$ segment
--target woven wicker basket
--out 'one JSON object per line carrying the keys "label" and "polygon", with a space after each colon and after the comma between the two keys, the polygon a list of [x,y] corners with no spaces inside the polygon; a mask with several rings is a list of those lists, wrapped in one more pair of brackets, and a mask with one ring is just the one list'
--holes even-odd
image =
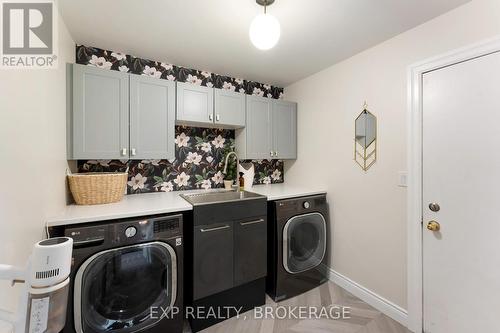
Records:
{"label": "woven wicker basket", "polygon": [[96,173],[67,174],[70,190],[77,205],[93,205],[111,203],[121,201],[124,195],[128,177],[128,173],[115,173],[100,172]]}

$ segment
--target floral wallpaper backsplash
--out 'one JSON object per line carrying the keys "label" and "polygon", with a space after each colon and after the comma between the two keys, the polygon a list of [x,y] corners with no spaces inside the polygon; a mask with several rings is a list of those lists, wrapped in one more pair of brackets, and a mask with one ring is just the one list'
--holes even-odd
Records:
{"label": "floral wallpaper backsplash", "polygon": [[284,165],[282,160],[244,160],[240,163],[246,163],[251,162],[254,166],[255,172],[253,184],[256,185],[263,184],[265,185],[284,182]]}
{"label": "floral wallpaper backsplash", "polygon": [[[174,161],[162,160],[98,160],[78,161],[79,172],[102,172],[125,171],[129,168],[129,178],[127,188],[129,194],[165,191],[218,188],[223,187],[224,174],[222,174],[224,153],[234,146],[234,130],[198,128],[182,126],[176,126],[176,152]],[[76,63],[106,69],[153,77],[173,81],[186,82],[198,85],[223,89],[259,96],[278,99],[283,97],[283,88],[273,86],[238,78],[234,78],[205,71],[191,69],[163,62],[143,59],[122,53],[81,45],[76,45]],[[283,161],[279,160],[245,161],[254,163],[255,171],[254,184],[261,184],[282,183],[284,178]]]}
{"label": "floral wallpaper backsplash", "polygon": [[206,71],[191,69],[163,62],[143,59],[122,53],[81,45],[76,45],[76,63],[86,65],[107,69],[164,79],[172,81],[187,82],[192,84],[241,92],[246,94],[278,99],[283,97],[283,88],[273,86],[239,78],[234,78],[213,73]]}
{"label": "floral wallpaper backsplash", "polygon": [[[129,177],[127,185],[128,194],[155,192],[161,191],[165,192],[182,190],[219,188],[223,186],[224,175],[222,173],[224,160],[224,152],[234,147],[235,130],[199,128],[180,126],[176,126],[175,153],[175,160],[171,161],[165,160],[94,160],[78,161],[79,172],[106,172],[125,171],[129,168]],[[252,162],[255,168],[254,184],[261,184],[282,183],[284,180],[283,161],[279,160],[261,160]]]}

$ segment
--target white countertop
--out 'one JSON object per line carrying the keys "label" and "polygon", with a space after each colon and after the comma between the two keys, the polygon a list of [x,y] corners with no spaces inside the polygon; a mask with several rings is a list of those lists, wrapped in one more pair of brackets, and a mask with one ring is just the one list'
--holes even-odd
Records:
{"label": "white countertop", "polygon": [[48,226],[52,226],[72,224],[124,218],[131,217],[178,212],[192,210],[192,205],[178,195],[181,192],[157,192],[153,193],[149,193],[129,195],[125,195],[122,201],[116,203],[86,206],[80,205],[68,205],[64,211],[59,215],[48,219]]}
{"label": "white countertop", "polygon": [[279,200],[283,199],[321,194],[325,194],[326,190],[319,188],[314,188],[295,186],[282,183],[283,184],[261,185],[256,185],[252,187],[249,191],[263,195],[267,197],[269,201]]}
{"label": "white countertop", "polygon": [[[124,218],[150,215],[172,213],[193,210],[192,205],[178,195],[180,194],[201,192],[206,190],[191,190],[193,191],[162,192],[128,195],[124,196],[123,200],[117,203],[101,205],[84,206],[74,205],[68,205],[65,210],[56,216],[49,218],[47,222],[48,226],[55,226],[91,222]],[[257,185],[252,187],[249,191],[266,196],[270,200],[277,200],[296,197],[321,194],[327,193],[324,189],[298,187],[285,184],[274,184],[270,185]]]}

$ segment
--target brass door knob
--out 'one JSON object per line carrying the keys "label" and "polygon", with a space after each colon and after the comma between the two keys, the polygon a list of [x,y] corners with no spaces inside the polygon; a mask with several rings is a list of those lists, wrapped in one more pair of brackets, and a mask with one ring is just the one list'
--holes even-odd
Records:
{"label": "brass door knob", "polygon": [[436,232],[440,230],[440,224],[436,221],[430,221],[429,223],[428,221],[427,228],[428,230]]}

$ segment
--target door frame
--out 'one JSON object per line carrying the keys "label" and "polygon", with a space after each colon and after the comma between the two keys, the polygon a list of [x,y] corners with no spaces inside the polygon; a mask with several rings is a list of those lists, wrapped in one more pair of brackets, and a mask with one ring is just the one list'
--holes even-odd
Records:
{"label": "door frame", "polygon": [[500,51],[500,35],[472,45],[455,50],[439,56],[428,59],[410,66],[408,70],[407,85],[408,89],[407,122],[408,135],[407,139],[408,153],[407,157],[408,165],[407,228],[407,279],[408,319],[408,328],[414,332],[419,333],[423,332],[423,246],[422,242],[423,232],[423,218],[422,213],[423,209],[422,194],[423,181],[422,172],[422,143],[423,111],[422,100],[423,82],[422,78],[425,73]]}

